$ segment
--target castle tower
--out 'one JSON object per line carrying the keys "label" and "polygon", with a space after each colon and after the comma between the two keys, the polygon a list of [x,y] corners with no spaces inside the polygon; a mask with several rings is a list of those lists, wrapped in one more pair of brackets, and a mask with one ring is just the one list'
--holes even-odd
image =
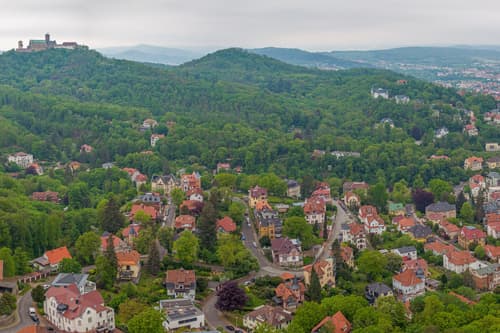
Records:
{"label": "castle tower", "polygon": [[50,40],[50,35],[51,34],[47,33],[45,35],[45,41],[47,45],[49,44]]}
{"label": "castle tower", "polygon": [[23,42],[24,41],[20,40],[18,42],[18,47],[19,49],[23,49]]}

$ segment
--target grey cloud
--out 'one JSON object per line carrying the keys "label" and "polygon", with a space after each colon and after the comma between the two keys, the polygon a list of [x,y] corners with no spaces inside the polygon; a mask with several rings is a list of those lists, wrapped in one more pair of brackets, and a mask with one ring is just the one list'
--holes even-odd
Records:
{"label": "grey cloud", "polygon": [[0,50],[14,47],[18,39],[38,38],[48,31],[58,40],[75,40],[96,47],[145,43],[167,46],[199,46],[216,45],[222,47],[232,46],[255,47],[274,45],[319,50],[358,48],[376,48],[406,45],[468,44],[500,44],[497,36],[500,29],[500,2],[495,0],[421,0],[415,1],[393,0],[251,0],[43,0],[19,0],[2,5],[0,13]]}

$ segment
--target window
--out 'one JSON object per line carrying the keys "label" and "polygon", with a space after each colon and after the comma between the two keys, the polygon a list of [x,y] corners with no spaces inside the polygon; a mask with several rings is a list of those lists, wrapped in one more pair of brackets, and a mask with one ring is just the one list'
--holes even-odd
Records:
{"label": "window", "polygon": [[88,319],[88,323],[92,323],[92,317],[89,317]]}

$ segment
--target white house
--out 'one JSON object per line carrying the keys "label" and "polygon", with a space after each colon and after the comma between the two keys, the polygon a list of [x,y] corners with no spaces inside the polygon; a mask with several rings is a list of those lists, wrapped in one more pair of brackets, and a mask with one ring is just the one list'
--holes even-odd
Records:
{"label": "white house", "polygon": [[8,162],[11,162],[16,164],[20,167],[24,169],[28,168],[33,162],[33,155],[22,152],[19,152],[8,156]]}
{"label": "white house", "polygon": [[160,310],[165,312],[166,319],[163,323],[163,326],[166,330],[171,331],[183,327],[190,329],[197,329],[202,328],[205,324],[205,318],[203,312],[193,305],[193,301],[188,299],[171,299],[169,300],[160,300]]}
{"label": "white house", "polygon": [[44,302],[44,311],[49,322],[58,329],[63,331],[81,333],[94,331],[105,332],[111,332],[115,327],[115,323],[114,310],[104,305],[104,301],[101,295],[98,291],[92,291],[88,293],[81,294],[76,285],[73,284],[65,287],[50,287],[45,294],[46,298]]}
{"label": "white house", "polygon": [[367,219],[365,223],[365,230],[367,233],[376,234],[382,234],[386,229],[385,223],[384,222],[382,218],[381,219],[378,215],[376,216],[371,216],[367,217]]}
{"label": "white house", "polygon": [[152,134],[150,138],[150,143],[152,147],[155,147],[156,143],[161,139],[165,137],[165,135],[161,134]]}
{"label": "white house", "polygon": [[474,258],[469,251],[463,251],[453,250],[449,251],[443,255],[443,267],[448,270],[452,271],[459,274],[464,272],[468,270],[474,270],[479,269],[487,265],[483,263]]}
{"label": "white house", "polygon": [[389,92],[387,89],[377,88],[372,88],[371,90],[371,94],[373,98],[378,98],[380,97],[384,99],[388,99],[389,97]]}
{"label": "white house", "polygon": [[416,260],[417,258],[417,251],[415,247],[413,246],[405,246],[407,247],[403,247],[396,249],[392,250],[392,252],[398,255],[403,258],[405,258],[405,257],[411,260]]}
{"label": "white house", "polygon": [[425,281],[419,278],[413,270],[409,269],[401,273],[393,276],[393,287],[396,296],[404,302],[412,299],[425,293]]}
{"label": "white house", "polygon": [[185,270],[183,268],[176,270],[167,270],[165,279],[164,283],[167,290],[167,294],[175,298],[185,298],[193,300],[195,299],[196,291],[196,278],[194,270]]}

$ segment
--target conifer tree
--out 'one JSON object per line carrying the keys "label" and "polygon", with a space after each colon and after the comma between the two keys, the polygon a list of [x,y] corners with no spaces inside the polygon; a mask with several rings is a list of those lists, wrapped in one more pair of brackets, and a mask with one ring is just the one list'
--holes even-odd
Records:
{"label": "conifer tree", "polygon": [[125,219],[124,215],[120,212],[119,205],[114,196],[112,196],[108,201],[101,212],[99,212],[99,218],[102,229],[111,233],[115,233],[119,231],[124,225]]}
{"label": "conifer tree", "polygon": [[321,287],[318,275],[317,274],[313,264],[311,271],[310,283],[309,288],[309,296],[311,301],[319,303],[321,300]]}
{"label": "conifer tree", "polygon": [[148,272],[152,275],[156,276],[159,273],[160,269],[161,262],[159,248],[159,244],[158,240],[153,240],[151,243],[147,261],[146,264],[146,268]]}
{"label": "conifer tree", "polygon": [[206,249],[211,251],[215,249],[217,239],[216,234],[216,223],[217,215],[214,206],[209,200],[204,206],[199,219],[198,228],[199,232],[200,244],[201,249]]}

